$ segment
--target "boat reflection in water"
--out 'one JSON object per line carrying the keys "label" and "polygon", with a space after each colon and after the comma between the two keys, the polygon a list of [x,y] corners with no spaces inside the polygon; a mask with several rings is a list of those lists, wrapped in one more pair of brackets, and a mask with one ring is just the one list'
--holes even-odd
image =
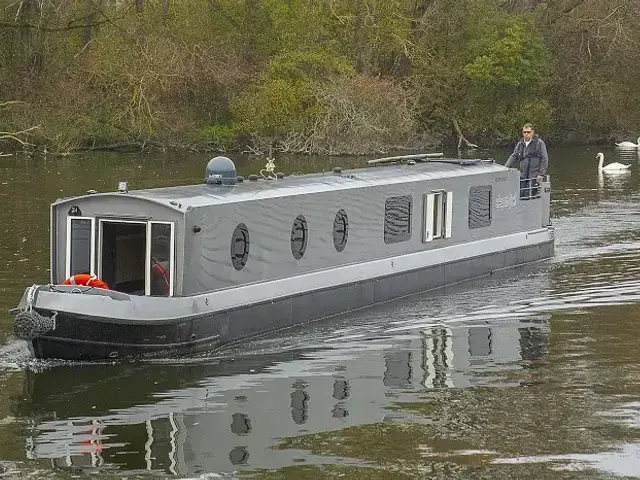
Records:
{"label": "boat reflection in water", "polygon": [[93,365],[55,368],[39,373],[28,371],[24,394],[15,403],[16,415],[31,418],[33,425],[26,438],[27,456],[32,459],[50,458],[55,467],[76,467],[121,472],[152,472],[179,475],[188,475],[236,470],[243,467],[276,468],[294,463],[302,453],[270,448],[282,437],[339,429],[347,426],[379,422],[389,415],[388,406],[401,394],[423,393],[432,389],[461,388],[483,385],[510,385],[508,374],[546,356],[549,340],[548,314],[523,318],[429,327],[408,335],[375,338],[367,342],[344,341],[331,347],[299,349],[286,353],[252,355],[198,363]]}
{"label": "boat reflection in water", "polygon": [[466,388],[491,384],[491,374],[494,369],[500,385],[506,385],[506,380],[500,376],[506,369],[521,368],[528,361],[534,361],[546,356],[549,341],[548,320],[539,320],[534,324],[517,328],[479,326],[450,328],[443,326],[434,327],[423,331],[419,352],[411,350],[395,351],[385,354],[385,368],[383,382],[385,386],[403,389],[416,388],[416,382],[427,389],[448,388]]}

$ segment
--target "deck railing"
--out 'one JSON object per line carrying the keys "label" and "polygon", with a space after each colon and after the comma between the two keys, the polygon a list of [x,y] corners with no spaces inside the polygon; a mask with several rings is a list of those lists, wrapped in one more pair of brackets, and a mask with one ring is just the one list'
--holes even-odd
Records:
{"label": "deck railing", "polygon": [[541,190],[540,183],[536,177],[531,177],[533,178],[520,179],[520,199],[525,200],[540,198],[541,194]]}

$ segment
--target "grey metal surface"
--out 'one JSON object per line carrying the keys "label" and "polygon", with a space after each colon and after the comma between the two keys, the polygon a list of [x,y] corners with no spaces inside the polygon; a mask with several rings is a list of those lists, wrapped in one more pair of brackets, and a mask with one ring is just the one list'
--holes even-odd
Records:
{"label": "grey metal surface", "polygon": [[[490,165],[498,170],[464,177],[435,178],[407,183],[395,183],[282,197],[266,198],[216,206],[195,208],[187,214],[185,231],[189,232],[193,224],[202,225],[202,230],[198,235],[186,234],[185,241],[184,276],[182,294],[187,295],[290,277],[343,265],[427,251],[537,228],[542,225],[542,205],[544,198],[522,201],[518,195],[519,174]],[[452,237],[425,243],[422,239],[424,217],[422,195],[441,188],[453,192]],[[390,196],[413,195],[412,227],[409,241],[390,244],[384,242],[385,200]],[[468,191],[471,186],[492,185],[492,221],[488,227],[469,229]],[[234,268],[229,256],[231,236],[239,221],[248,226],[251,239],[250,251],[246,265],[240,272]],[[303,258],[297,260],[291,253],[291,228],[294,220],[300,213],[304,215],[308,225],[309,235],[307,250]],[[332,239],[333,221],[338,210],[345,210],[349,219],[349,236],[344,251],[335,251]],[[445,253],[441,260],[448,260]]]}
{"label": "grey metal surface", "polygon": [[[154,297],[129,295],[96,289],[87,289],[80,293],[70,294],[67,288],[61,292],[43,290],[39,292],[36,307],[54,311],[64,311],[88,317],[97,316],[108,318],[115,322],[129,324],[141,323],[148,324],[173,322],[177,319],[183,319],[239,309],[251,305],[269,303],[325,290],[338,289],[379,279],[392,278],[420,286],[404,291],[405,285],[389,285],[381,284],[380,293],[385,300],[404,294],[450,284],[497,269],[535,261],[550,256],[552,247],[551,230],[546,228],[492,238],[438,250],[433,250],[345,265],[262,283],[254,283],[223,290],[182,297]],[[328,297],[340,307],[344,307],[335,297]],[[423,271],[430,271],[424,278]]]}
{"label": "grey metal surface", "polygon": [[[351,180],[347,175],[311,175],[275,181],[263,181],[257,185],[243,184],[235,187],[201,186],[135,191],[125,194],[97,194],[62,200],[54,204],[52,225],[57,233],[52,240],[52,250],[55,254],[51,275],[53,284],[64,281],[65,247],[68,210],[74,206],[79,208],[84,216],[107,218],[149,219],[174,222],[176,227],[175,296],[190,295],[297,276],[345,265],[433,250],[532,229],[542,225],[548,193],[537,199],[522,201],[518,196],[519,177],[517,172],[492,163],[462,166],[443,163],[427,163],[410,166],[396,165],[356,170],[358,176]],[[422,238],[424,216],[422,196],[439,188],[453,192],[452,237],[425,243]],[[414,197],[410,239],[404,242],[384,244],[384,208],[387,197],[409,195]],[[481,228],[469,228],[469,188],[491,187],[491,224]],[[230,255],[232,235],[239,223],[246,224],[251,241],[246,265],[240,271],[234,267]],[[303,257],[297,260],[291,253],[291,229],[294,219],[302,213],[308,224],[308,245]],[[344,210],[348,217],[349,235],[344,249],[338,253],[333,244],[333,221],[338,210]],[[195,195],[203,191],[222,191],[225,195]],[[199,202],[201,207],[185,206],[188,199]],[[202,226],[199,234],[192,231],[195,225]],[[442,261],[448,260],[444,251]]]}
{"label": "grey metal surface", "polygon": [[331,192],[384,185],[422,182],[432,179],[466,177],[490,173],[509,172],[504,166],[490,162],[465,165],[442,162],[426,162],[413,165],[389,165],[342,171],[340,175],[331,172],[290,176],[277,180],[260,180],[256,182],[246,181],[235,186],[196,185],[171,187],[130,191],[127,195],[163,203],[175,202],[183,210],[198,207],[267,199],[277,197],[288,197],[314,193]]}

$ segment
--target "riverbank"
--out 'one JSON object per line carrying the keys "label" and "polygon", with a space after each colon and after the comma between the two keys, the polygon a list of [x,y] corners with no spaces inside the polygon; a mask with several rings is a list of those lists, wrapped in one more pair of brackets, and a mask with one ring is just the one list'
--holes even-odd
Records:
{"label": "riverbank", "polygon": [[[22,144],[14,141],[0,141],[0,156],[10,156],[22,153],[28,155],[40,154],[58,156],[64,156],[87,152],[119,152],[123,153],[148,152],[171,152],[213,154],[231,154],[252,155],[279,154],[339,156],[360,156],[386,154],[393,151],[420,152],[438,150],[456,151],[458,140],[454,135],[447,136],[436,134],[422,134],[400,143],[389,143],[372,145],[354,144],[339,150],[332,148],[321,148],[316,151],[308,149],[294,149],[290,146],[271,139],[261,139],[255,143],[247,143],[246,139],[222,142],[209,141],[197,143],[153,140],[145,141],[125,141],[113,142],[100,145],[95,143],[62,148],[47,144],[26,142]],[[578,132],[567,132],[563,133],[541,134],[548,146],[563,147],[570,147],[582,145],[613,145],[617,142],[636,138],[633,133],[584,137]],[[485,144],[475,139],[475,135],[471,134],[466,138],[472,143],[478,142],[477,149],[511,148],[519,137],[495,140],[491,143]],[[465,151],[475,149],[462,146]]]}

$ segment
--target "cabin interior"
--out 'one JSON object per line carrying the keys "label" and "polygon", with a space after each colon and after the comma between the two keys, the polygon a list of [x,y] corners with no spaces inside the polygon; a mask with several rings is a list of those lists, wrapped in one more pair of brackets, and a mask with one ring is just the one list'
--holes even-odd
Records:
{"label": "cabin interior", "polygon": [[114,291],[136,295],[169,296],[174,295],[174,225],[170,222],[137,221],[72,216],[68,218],[67,238],[66,279],[77,274],[94,273]]}

